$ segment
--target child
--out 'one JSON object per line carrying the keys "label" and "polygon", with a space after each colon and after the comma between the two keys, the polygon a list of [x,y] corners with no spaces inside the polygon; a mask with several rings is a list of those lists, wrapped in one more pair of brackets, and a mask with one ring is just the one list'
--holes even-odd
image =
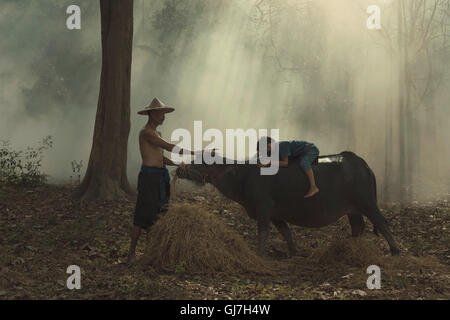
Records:
{"label": "child", "polygon": [[[279,167],[288,167],[288,157],[303,157],[300,164],[309,179],[310,188],[304,198],[308,198],[320,191],[316,185],[311,165],[317,158],[319,154],[319,149],[313,144],[305,141],[297,140],[293,140],[289,141],[282,141],[278,142],[279,158]],[[267,142],[267,155],[270,155],[272,148],[272,144],[276,144],[276,141],[270,137],[262,137],[257,144],[257,150],[260,154],[260,143],[262,147]]]}

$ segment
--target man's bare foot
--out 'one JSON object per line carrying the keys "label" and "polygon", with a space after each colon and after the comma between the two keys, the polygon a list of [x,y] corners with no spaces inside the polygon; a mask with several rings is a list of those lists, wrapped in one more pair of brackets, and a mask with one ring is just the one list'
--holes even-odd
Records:
{"label": "man's bare foot", "polygon": [[306,198],[308,198],[313,196],[314,195],[319,192],[319,189],[316,187],[311,187],[307,194],[303,197]]}

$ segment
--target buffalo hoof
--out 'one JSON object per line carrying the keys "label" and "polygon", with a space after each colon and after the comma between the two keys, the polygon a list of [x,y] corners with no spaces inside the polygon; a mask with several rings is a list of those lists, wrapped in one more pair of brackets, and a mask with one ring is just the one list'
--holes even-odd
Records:
{"label": "buffalo hoof", "polygon": [[400,250],[397,248],[393,248],[395,249],[391,249],[391,255],[394,256],[399,256],[400,254]]}
{"label": "buffalo hoof", "polygon": [[377,229],[374,225],[373,229],[373,233],[377,236],[379,236],[379,234]]}

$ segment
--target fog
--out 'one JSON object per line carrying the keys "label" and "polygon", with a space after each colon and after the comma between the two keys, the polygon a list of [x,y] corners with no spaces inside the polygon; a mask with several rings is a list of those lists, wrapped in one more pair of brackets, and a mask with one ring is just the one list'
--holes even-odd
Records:
{"label": "fog", "polygon": [[[141,162],[138,146],[138,133],[148,119],[135,113],[156,97],[177,110],[168,115],[160,131],[168,141],[176,128],[193,129],[193,120],[202,120],[204,129],[279,129],[281,140],[300,139],[315,143],[323,154],[334,154],[348,149],[363,157],[374,170],[378,180],[379,190],[397,196],[398,190],[414,187],[414,199],[448,191],[450,185],[449,110],[450,92],[449,7],[447,1],[440,1],[435,9],[431,0],[419,7],[423,1],[402,0],[406,20],[399,24],[398,3],[391,1],[316,0],[227,0],[135,0],[133,58],[131,86],[131,126],[128,155],[128,175],[131,183],[135,183]],[[76,1],[82,11],[81,30],[66,30],[66,10],[72,1],[0,0],[0,65],[1,95],[0,140],[10,140],[15,149],[34,145],[46,135],[53,135],[54,146],[46,155],[43,168],[54,183],[63,183],[69,180],[72,160],[83,160],[85,170],[89,158],[98,96],[101,65],[100,14],[98,1]],[[369,16],[365,9],[374,3],[381,8],[382,30],[368,30],[366,23]],[[407,51],[408,99],[402,84],[402,54]],[[406,30],[410,26],[408,37],[399,37],[399,25]],[[406,171],[407,183],[398,177],[401,170]],[[407,107],[399,110],[401,99]]]}

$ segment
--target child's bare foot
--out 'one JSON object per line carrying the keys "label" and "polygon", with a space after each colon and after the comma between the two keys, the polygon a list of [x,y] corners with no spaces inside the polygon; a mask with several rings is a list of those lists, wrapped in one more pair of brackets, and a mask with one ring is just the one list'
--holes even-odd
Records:
{"label": "child's bare foot", "polygon": [[319,192],[319,189],[316,187],[311,187],[307,194],[303,197],[306,198],[308,198],[313,196],[314,195]]}

